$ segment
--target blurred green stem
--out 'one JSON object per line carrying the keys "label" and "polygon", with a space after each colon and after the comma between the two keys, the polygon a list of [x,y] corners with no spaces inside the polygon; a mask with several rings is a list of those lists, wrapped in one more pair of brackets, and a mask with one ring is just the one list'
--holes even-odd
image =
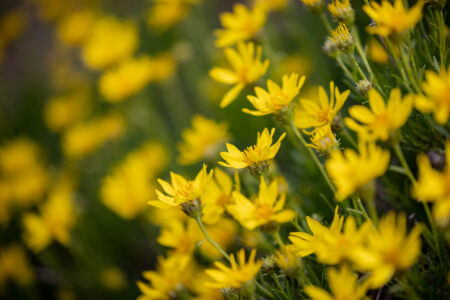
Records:
{"label": "blurred green stem", "polygon": [[280,247],[284,247],[285,245],[280,236],[279,231],[278,229],[275,234],[274,232],[274,237],[276,241]]}
{"label": "blurred green stem", "polygon": [[358,64],[355,58],[354,54],[353,52],[350,56],[350,58],[354,66],[357,70],[360,75],[361,75],[362,79],[367,80],[367,77],[366,76]]}
{"label": "blurred green stem", "polygon": [[276,284],[276,285],[285,299],[287,300],[291,300],[290,299],[286,293],[285,292],[280,283],[276,274],[277,273],[272,273],[271,275]]}
{"label": "blurred green stem", "polygon": [[384,38],[385,41],[389,51],[395,62],[398,69],[405,84],[405,86],[411,94],[412,92],[413,94],[412,88],[411,90],[410,85],[409,81],[406,76],[405,73],[403,66],[399,60],[396,53],[395,49],[389,39],[390,38]]}
{"label": "blurred green stem", "polygon": [[446,45],[446,31],[444,19],[443,12],[442,10],[436,10],[436,18],[438,22],[439,34],[439,40],[440,60],[441,64],[440,71],[445,71],[446,65],[447,46]]}
{"label": "blurred green stem", "polygon": [[210,237],[205,228],[203,224],[201,219],[201,215],[195,218],[195,219],[200,228],[208,242],[212,245],[229,261],[230,261],[230,258],[228,254]]}
{"label": "blurred green stem", "polygon": [[359,196],[354,196],[357,197],[356,200],[357,203],[359,208],[361,211],[365,219],[369,222],[374,223],[375,220],[371,220],[371,219],[368,214]]}

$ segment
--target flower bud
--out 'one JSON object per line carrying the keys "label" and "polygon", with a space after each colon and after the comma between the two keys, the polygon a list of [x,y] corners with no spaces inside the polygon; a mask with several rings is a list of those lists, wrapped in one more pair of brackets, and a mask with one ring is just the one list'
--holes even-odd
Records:
{"label": "flower bud", "polygon": [[371,82],[365,79],[358,81],[356,88],[357,91],[361,96],[366,97],[369,90],[373,88],[373,86]]}

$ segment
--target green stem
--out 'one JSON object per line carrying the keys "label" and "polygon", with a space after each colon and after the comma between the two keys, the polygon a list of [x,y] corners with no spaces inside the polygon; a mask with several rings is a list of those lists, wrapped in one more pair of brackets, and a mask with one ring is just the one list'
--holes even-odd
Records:
{"label": "green stem", "polygon": [[229,261],[230,261],[230,258],[228,254],[210,237],[205,228],[202,222],[201,217],[202,216],[199,216],[195,218],[196,221],[204,235],[207,241],[212,245]]}
{"label": "green stem", "polygon": [[405,68],[410,82],[414,88],[417,94],[421,92],[419,85],[416,81],[412,71],[409,63],[409,59],[407,53],[405,53],[404,47],[400,46],[399,48],[401,60]]}
{"label": "green stem", "polygon": [[329,22],[329,21],[324,13],[320,13],[320,15],[322,22],[323,22],[326,29],[329,34],[331,34],[332,31],[331,26]]}
{"label": "green stem", "polygon": [[394,151],[400,162],[400,163],[402,166],[406,175],[410,180],[413,183],[414,187],[417,183],[417,182],[409,167],[401,149],[399,142],[396,142],[393,147],[394,147]]}
{"label": "green stem", "polygon": [[364,217],[368,222],[373,223],[366,210],[359,196],[358,196],[356,201],[357,201],[358,206],[362,213]]}
{"label": "green stem", "polygon": [[350,58],[354,66],[357,70],[361,76],[363,78],[361,79],[367,80],[367,78],[363,71],[362,70],[359,66],[355,58],[354,54],[353,52],[350,56]]}
{"label": "green stem", "polygon": [[398,69],[405,84],[405,86],[411,94],[412,93],[413,93],[412,89],[410,88],[409,81],[406,76],[405,73],[403,66],[399,60],[395,52],[395,50],[392,44],[389,39],[390,38],[385,38],[386,44],[388,47],[389,51],[391,54],[395,62]]}
{"label": "green stem", "polygon": [[436,17],[438,22],[439,32],[439,40],[440,60],[441,64],[440,71],[445,71],[446,65],[447,46],[446,45],[446,32],[444,19],[442,10],[436,10]]}
{"label": "green stem", "polygon": [[[363,224],[362,223],[361,215],[359,213],[363,214],[358,210],[357,209],[358,214],[356,214],[356,220],[359,225]],[[352,200],[355,211],[358,207],[358,205],[355,197],[352,197]]]}
{"label": "green stem", "polygon": [[276,241],[280,247],[284,247],[285,245],[281,238],[279,234],[279,230],[277,230],[275,234],[274,232],[274,235],[273,235]]}
{"label": "green stem", "polygon": [[274,273],[272,273],[272,277],[274,280],[276,284],[276,285],[285,299],[287,300],[291,300],[290,299],[286,293],[285,292],[280,283],[276,274]]}
{"label": "green stem", "polygon": [[342,69],[347,77],[351,80],[353,81],[354,79],[353,80],[353,75],[351,73],[345,65],[343,61],[342,60],[342,59],[338,53],[336,59],[336,60],[339,65]]}
{"label": "green stem", "polygon": [[256,281],[255,282],[255,283],[257,287],[261,292],[267,296],[272,299],[276,299],[276,297],[270,292],[260,284]]}

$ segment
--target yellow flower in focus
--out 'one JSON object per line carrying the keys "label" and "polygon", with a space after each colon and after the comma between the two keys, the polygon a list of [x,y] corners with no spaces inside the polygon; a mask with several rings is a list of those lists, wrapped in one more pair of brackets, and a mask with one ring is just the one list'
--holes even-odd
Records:
{"label": "yellow flower in focus", "polygon": [[44,249],[54,240],[55,240],[67,247],[70,241],[70,231],[75,224],[75,216],[76,218],[75,208],[72,202],[72,187],[62,184],[58,184],[51,192],[47,201],[40,206],[40,214],[28,213],[23,216],[23,223],[25,228],[24,239],[27,244],[33,251],[38,252]]}
{"label": "yellow flower in focus", "polygon": [[267,82],[267,91],[260,87],[255,87],[255,92],[256,96],[247,96],[248,99],[256,109],[254,111],[244,108],[243,112],[257,116],[261,116],[271,114],[282,114],[288,110],[292,101],[298,94],[306,78],[304,75],[300,79],[298,74],[293,73],[290,75],[284,75],[282,79],[282,85],[281,87],[270,79]]}
{"label": "yellow flower in focus", "polygon": [[149,281],[149,284],[141,281],[136,282],[142,294],[136,300],[170,300],[179,292],[181,293],[190,286],[193,274],[193,270],[191,262],[191,257],[188,255],[171,255],[166,258],[162,257],[163,256],[158,257],[158,262],[156,271],[147,271],[143,272],[143,277]]}
{"label": "yellow flower in focus", "polygon": [[105,101],[110,102],[119,102],[124,100],[129,97],[134,95],[143,89],[150,81],[152,72],[152,65],[148,56],[144,56],[142,57],[125,60],[115,67],[105,72],[99,79],[99,90]]}
{"label": "yellow flower in focus", "polygon": [[182,131],[182,135],[183,141],[178,144],[179,157],[178,158],[179,163],[185,165],[194,164],[202,160],[210,160],[208,161],[216,160],[218,152],[229,138],[228,126],[225,122],[218,123],[213,120],[200,115],[195,115],[192,119],[192,128],[187,128]]}
{"label": "yellow flower in focus", "polygon": [[445,145],[446,159],[446,166],[441,172],[433,169],[426,154],[421,154],[417,157],[418,173],[418,179],[417,184],[413,188],[413,196],[420,201],[429,201],[434,203],[433,208],[433,215],[437,224],[443,227],[449,226],[450,220],[450,141],[447,140]]}
{"label": "yellow flower in focus", "polygon": [[167,30],[175,25],[184,19],[188,14],[192,5],[198,3],[200,0],[153,0],[154,4],[153,5],[148,12],[147,17],[147,22],[148,26],[154,29],[158,30],[162,32]]}
{"label": "yellow flower in focus", "polygon": [[347,53],[352,52],[354,48],[354,42],[352,34],[349,31],[345,23],[339,23],[338,27],[331,32],[333,36],[329,38],[335,43],[339,50],[340,50]]}
{"label": "yellow flower in focus", "polygon": [[379,147],[373,142],[360,142],[359,147],[359,154],[352,149],[347,148],[342,152],[339,150],[333,151],[325,164],[326,169],[337,189],[335,196],[338,201],[341,201],[353,193],[353,192],[367,184],[371,183],[373,179],[382,175],[385,173],[389,164],[390,152]]}
{"label": "yellow flower in focus", "polygon": [[167,195],[156,189],[155,191],[159,200],[154,200],[147,202],[152,206],[160,208],[168,208],[172,206],[176,206],[195,201],[198,201],[202,195],[213,174],[213,169],[208,174],[206,165],[204,163],[202,170],[200,170],[194,180],[187,180],[183,177],[173,172],[170,173],[171,179],[171,184],[159,178],[158,182],[161,186]]}
{"label": "yellow flower in focus", "polygon": [[346,22],[352,22],[354,19],[354,12],[350,3],[350,0],[333,0],[331,4],[328,4],[328,9],[333,18],[339,22],[343,22],[349,24]]}
{"label": "yellow flower in focus", "polygon": [[226,48],[224,51],[226,57],[232,69],[228,69],[216,67],[210,70],[209,75],[215,80],[222,83],[230,85],[234,85],[234,87],[225,94],[221,101],[220,106],[221,108],[225,107],[235,100],[244,87],[259,80],[267,71],[269,64],[269,60],[261,61],[262,50],[261,46],[257,46],[255,51],[255,44],[251,42],[247,43],[240,42],[237,46],[237,50],[230,48]]}
{"label": "yellow flower in focus", "polygon": [[251,173],[258,176],[267,171],[270,162],[276,155],[286,134],[284,132],[272,146],[273,136],[275,131],[274,127],[269,134],[268,128],[265,128],[262,133],[258,132],[256,145],[247,147],[245,151],[241,151],[233,145],[228,143],[226,145],[228,151],[219,153],[226,162],[219,162],[220,165],[231,168],[240,169],[248,167]]}
{"label": "yellow flower in focus", "polygon": [[92,11],[88,10],[83,10],[74,12],[63,18],[57,27],[57,32],[59,40],[68,45],[81,45],[85,40],[89,34],[95,19]]}
{"label": "yellow flower in focus", "polygon": [[422,17],[422,8],[425,2],[422,0],[418,0],[416,4],[412,8],[407,11],[404,6],[402,0],[395,0],[394,6],[388,0],[382,0],[381,4],[371,0],[370,5],[364,5],[363,9],[366,13],[377,25],[367,27],[367,31],[371,34],[376,34],[382,36],[399,35],[412,28],[419,22]]}
{"label": "yellow flower in focus", "polygon": [[342,265],[339,270],[332,268],[328,268],[327,271],[328,284],[330,288],[331,294],[326,290],[315,286],[309,285],[305,287],[305,291],[311,300],[359,300],[364,298],[367,290],[367,285],[364,281],[361,285],[358,281],[358,275],[352,272],[350,268],[346,265]]}
{"label": "yellow flower in focus", "polygon": [[125,287],[126,283],[126,278],[124,273],[119,268],[114,266],[110,266],[110,267],[105,268],[100,272],[99,276],[99,280],[102,285],[108,289],[113,291],[117,291],[122,289]]}
{"label": "yellow flower in focus", "polygon": [[311,132],[304,130],[305,133],[310,136],[310,144],[306,145],[314,149],[321,154],[326,156],[333,151],[339,149],[339,143],[331,129],[331,124],[327,124],[316,128]]}
{"label": "yellow flower in focus", "polygon": [[330,90],[331,94],[329,99],[323,87],[319,86],[318,91],[318,97],[316,100],[302,99],[300,101],[300,107],[296,108],[295,113],[295,126],[303,129],[322,126],[326,124],[332,123],[335,117],[345,102],[350,92],[351,91],[347,90],[341,94],[332,80],[330,83]]}
{"label": "yellow flower in focus", "polygon": [[82,59],[87,66],[92,69],[103,69],[131,56],[136,48],[138,43],[138,32],[135,24],[129,21],[121,21],[112,17],[103,17],[95,21],[85,42],[82,48]]}
{"label": "yellow flower in focus", "polygon": [[[378,140],[387,141],[390,137],[392,133],[402,127],[407,120],[411,112],[413,104],[413,97],[408,95],[402,99],[400,88],[394,88],[390,93],[387,105],[379,92],[374,89],[369,89],[368,94],[370,109],[361,105],[355,105],[349,108],[349,113],[352,118],[346,118],[345,123],[350,129],[358,133],[360,138],[366,140]],[[363,124],[360,124],[355,121],[357,121]]]}
{"label": "yellow flower in focus", "polygon": [[126,124],[124,119],[119,113],[109,113],[109,114],[99,117],[87,122],[74,125],[65,132],[62,142],[62,147],[65,154],[68,158],[75,159],[84,157],[94,152],[106,142],[110,140],[113,140],[119,137],[124,133]]}
{"label": "yellow flower in focus", "polygon": [[267,13],[263,5],[256,4],[250,9],[244,5],[239,3],[233,6],[233,13],[227,12],[220,14],[220,20],[224,29],[218,29],[213,32],[217,38],[215,42],[216,47],[226,47],[231,46],[239,42],[246,41],[252,38],[265,24],[267,17]]}
{"label": "yellow flower in focus", "polygon": [[415,102],[415,107],[422,112],[427,113],[431,112],[434,114],[434,118],[439,124],[443,125],[448,122],[450,114],[450,67],[446,71],[441,69],[440,75],[434,72],[429,70],[425,73],[426,80],[422,84],[423,91],[425,95],[417,95]]}
{"label": "yellow flower in focus", "polygon": [[385,49],[380,43],[377,39],[373,38],[373,40],[372,38],[368,44],[367,53],[367,54],[370,59],[379,64],[385,64],[389,62],[389,56]]}
{"label": "yellow flower in focus", "polygon": [[236,288],[240,288],[244,284],[253,279],[259,271],[261,263],[260,261],[256,262],[255,261],[256,250],[254,248],[251,252],[249,258],[247,262],[245,260],[245,250],[241,248],[238,254],[238,260],[237,262],[234,254],[230,254],[230,259],[231,267],[228,267],[221,263],[216,261],[214,264],[218,269],[208,269],[204,272],[213,280],[204,284],[208,286],[220,289],[229,287]]}
{"label": "yellow flower in focus", "polygon": [[103,203],[121,217],[129,220],[134,218],[147,207],[147,202],[155,197],[154,186],[152,182],[154,178],[166,165],[168,161],[168,157],[167,150],[162,144],[154,142],[147,142],[139,148],[128,154],[124,161],[117,166],[112,170],[111,174],[103,179],[100,191],[101,199]]}
{"label": "yellow flower in focus", "polygon": [[421,251],[421,243],[420,238],[421,230],[421,226],[416,225],[407,236],[406,216],[403,214],[396,215],[394,212],[390,212],[381,219],[378,225],[378,229],[370,231],[367,237],[367,243],[366,247],[361,247],[355,250],[353,254],[353,260],[358,270],[365,272],[370,272],[370,277],[367,279],[372,289],[376,289],[381,287],[387,283],[392,277],[396,270],[405,270],[415,263]]}
{"label": "yellow flower in focus", "polygon": [[286,197],[287,196],[283,193],[279,196],[278,184],[277,180],[272,181],[268,186],[263,178],[261,176],[260,183],[260,189],[257,198],[252,201],[247,198],[239,192],[235,191],[233,193],[233,197],[234,203],[227,206],[227,209],[234,218],[239,221],[241,225],[247,229],[251,230],[259,226],[265,225],[269,225],[272,223],[285,223],[290,221],[295,218],[296,214],[293,210],[284,208]]}
{"label": "yellow flower in focus", "polygon": [[35,277],[33,269],[29,261],[25,251],[21,246],[14,244],[0,250],[0,289],[4,290],[3,289],[9,279],[21,286],[26,286],[31,284]]}

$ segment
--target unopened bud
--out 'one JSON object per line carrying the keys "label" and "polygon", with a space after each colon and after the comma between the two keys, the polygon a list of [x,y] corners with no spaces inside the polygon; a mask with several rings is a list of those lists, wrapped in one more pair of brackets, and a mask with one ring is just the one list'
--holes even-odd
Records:
{"label": "unopened bud", "polygon": [[365,79],[361,80],[357,83],[356,89],[359,94],[364,97],[367,96],[368,91],[373,88],[373,84],[369,81]]}

